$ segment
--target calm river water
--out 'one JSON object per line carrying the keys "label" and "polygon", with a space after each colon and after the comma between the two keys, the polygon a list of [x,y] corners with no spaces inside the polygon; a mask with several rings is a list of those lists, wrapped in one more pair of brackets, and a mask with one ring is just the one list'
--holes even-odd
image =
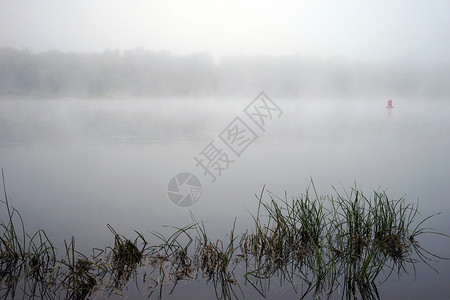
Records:
{"label": "calm river water", "polygon": [[[151,231],[165,232],[163,225],[183,226],[191,222],[189,211],[204,222],[209,234],[221,239],[231,228],[236,217],[238,231],[252,225],[251,213],[256,213],[257,201],[255,195],[260,193],[263,187],[277,195],[294,196],[304,192],[312,178],[319,194],[333,194],[333,186],[339,190],[357,185],[368,194],[374,189],[383,188],[393,199],[405,196],[408,201],[417,203],[424,216],[442,211],[427,224],[440,232],[450,233],[450,101],[427,99],[393,99],[393,110],[386,109],[387,99],[278,99],[273,96],[272,100],[280,110],[259,110],[270,115],[262,128],[244,112],[254,98],[228,99],[93,100],[71,99],[43,100],[0,100],[0,165],[4,170],[9,201],[19,210],[29,231],[43,228],[59,248],[74,235],[79,248],[84,251],[113,244],[114,239],[107,224],[123,235],[134,237],[134,229],[145,234]],[[380,289],[382,298],[415,299],[450,299],[450,263],[442,262],[433,265],[440,271],[440,275],[419,263],[416,279],[413,273],[399,279],[393,275]],[[167,189],[172,176],[184,172],[194,174],[202,184],[201,195],[196,204],[187,208],[177,206],[169,200]],[[223,171],[213,170],[216,180],[199,165],[194,158],[206,160],[213,149],[220,150]],[[238,156],[225,142],[236,122],[242,122],[254,135],[238,137]],[[450,240],[432,236],[421,241],[430,250],[450,258]]]}

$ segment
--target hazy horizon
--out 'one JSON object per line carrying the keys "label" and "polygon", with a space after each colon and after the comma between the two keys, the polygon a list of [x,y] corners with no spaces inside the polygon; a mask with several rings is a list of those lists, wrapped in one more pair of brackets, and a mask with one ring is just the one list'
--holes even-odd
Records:
{"label": "hazy horizon", "polygon": [[108,1],[104,0],[64,2],[54,0],[34,1],[0,1],[0,97],[133,97],[250,96],[263,90],[277,97],[351,98],[358,97],[378,97],[384,101],[390,98],[407,97],[448,98],[450,94],[450,29],[447,13],[450,9],[450,2],[437,0],[429,1],[383,1],[372,2],[349,0],[337,2],[329,0],[321,1],[214,1],[198,0],[186,2],[178,1]]}
{"label": "hazy horizon", "polygon": [[210,55],[203,54],[189,55],[178,55],[167,52],[154,52],[140,48],[121,52],[113,51],[86,54],[58,51],[54,50],[35,54],[30,51],[0,47],[0,98],[17,97],[58,98],[64,97],[87,98],[115,98],[199,97],[222,97],[251,96],[260,91],[265,91],[277,98],[290,98],[294,97],[350,99],[355,98],[394,99],[402,97],[418,97],[447,99],[450,94],[450,64],[389,62],[380,63],[358,62],[340,58],[332,59],[317,59],[295,55],[272,56],[268,55],[242,56],[231,56],[215,63]]}
{"label": "hazy horizon", "polygon": [[62,2],[53,0],[39,1],[0,1],[0,47],[27,48],[36,53],[52,50],[81,53],[93,53],[141,48],[156,52],[165,51],[178,55],[208,53],[216,62],[227,56],[282,55],[297,55],[322,59],[333,58],[344,58],[354,61],[398,61],[430,63],[449,62],[450,44],[450,28],[447,13],[450,9],[450,1],[380,1],[374,2],[350,1],[286,1],[282,3],[270,1],[211,1],[199,0],[186,2],[176,1],[88,1]]}

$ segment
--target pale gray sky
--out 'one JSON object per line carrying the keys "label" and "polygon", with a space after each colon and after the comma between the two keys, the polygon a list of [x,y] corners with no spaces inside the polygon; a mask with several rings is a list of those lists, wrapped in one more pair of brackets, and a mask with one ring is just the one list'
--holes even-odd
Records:
{"label": "pale gray sky", "polygon": [[101,52],[107,49],[125,50],[140,47],[156,51],[165,50],[178,54],[201,52],[211,53],[215,57],[242,54],[246,55],[263,54],[277,55],[288,54],[297,54],[324,58],[338,56],[359,60],[398,59],[428,61],[449,61],[450,45],[450,0],[423,0],[331,1],[273,1],[201,0],[179,1],[172,0],[158,1],[130,0],[79,0],[75,1],[47,0],[0,0],[0,46],[8,46],[21,49],[26,47],[36,52],[52,49],[80,52]]}

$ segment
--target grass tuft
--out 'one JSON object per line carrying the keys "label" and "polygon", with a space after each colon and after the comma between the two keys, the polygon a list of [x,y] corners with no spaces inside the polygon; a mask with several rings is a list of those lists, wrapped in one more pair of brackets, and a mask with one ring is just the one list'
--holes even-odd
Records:
{"label": "grass tuft", "polygon": [[[329,297],[335,293],[342,293],[343,298],[380,299],[375,280],[386,280],[393,274],[400,276],[418,263],[424,263],[436,271],[432,263],[448,259],[423,248],[419,241],[421,236],[431,234],[446,238],[450,237],[424,225],[436,214],[422,219],[416,205],[406,202],[404,198],[390,199],[384,191],[374,191],[369,197],[356,187],[328,196],[319,196],[313,182],[304,194],[289,199],[286,194],[281,198],[263,189],[257,197],[257,212],[253,216],[254,228],[245,230],[242,234],[236,234],[236,219],[227,239],[210,239],[203,221],[197,221],[191,213],[192,223],[184,227],[167,227],[174,232],[166,236],[156,232],[151,233],[158,243],[149,245],[143,234],[136,232],[137,237],[133,240],[119,234],[108,223],[108,227],[114,236],[114,246],[103,249],[94,248],[92,255],[86,255],[76,250],[74,237],[69,243],[65,241],[65,258],[58,258],[56,250],[44,230],[39,230],[31,235],[27,233],[20,213],[9,204],[4,174],[2,169],[3,197],[2,204],[6,209],[6,220],[0,220],[0,298],[4,298],[83,299],[103,296],[103,292],[121,295],[133,278],[138,289],[144,288],[149,298],[154,294],[160,299],[165,296],[165,286],[172,285],[169,294],[173,293],[179,282],[203,279],[214,286],[216,298],[221,299],[244,298],[242,284],[251,286],[263,297],[267,296],[271,280],[277,279],[280,285],[287,285],[304,298],[311,294],[315,297]],[[139,272],[143,282],[138,283]]]}

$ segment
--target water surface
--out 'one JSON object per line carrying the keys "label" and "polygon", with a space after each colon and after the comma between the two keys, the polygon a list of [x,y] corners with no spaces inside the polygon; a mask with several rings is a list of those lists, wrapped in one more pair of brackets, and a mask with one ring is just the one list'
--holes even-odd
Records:
{"label": "water surface", "polygon": [[[58,247],[62,247],[63,240],[75,235],[79,249],[87,251],[93,247],[104,247],[113,243],[113,237],[105,224],[110,224],[121,234],[134,236],[134,229],[142,232],[167,230],[162,225],[183,226],[191,222],[189,212],[206,222],[208,233],[213,237],[224,237],[237,217],[237,229],[248,228],[253,223],[249,212],[255,213],[257,204],[255,194],[259,194],[263,187],[278,195],[294,196],[305,191],[312,178],[319,194],[332,194],[334,185],[338,190],[357,185],[368,193],[380,187],[395,199],[404,196],[411,202],[419,202],[419,208],[424,215],[443,212],[428,224],[439,231],[450,233],[449,215],[450,211],[450,164],[448,158],[450,151],[450,105],[448,101],[428,99],[395,99],[392,111],[385,109],[387,99],[274,99],[283,112],[282,116],[272,119],[265,132],[259,131],[242,111],[253,99],[231,99],[85,100],[81,99],[15,100],[0,100],[0,166],[5,170],[7,189],[10,201],[21,213],[28,230],[44,229]],[[194,158],[212,141],[219,141],[218,136],[235,117],[241,117],[259,136],[214,183],[195,163]],[[446,262],[435,265],[441,275],[419,265],[416,282],[413,275],[391,279],[382,286],[382,295],[402,299],[445,298],[450,296],[450,266]],[[191,172],[201,180],[203,187],[201,199],[191,208],[179,208],[169,201],[166,186],[172,177],[181,172]],[[450,257],[450,245],[448,240],[430,237],[422,242],[441,255]]]}

